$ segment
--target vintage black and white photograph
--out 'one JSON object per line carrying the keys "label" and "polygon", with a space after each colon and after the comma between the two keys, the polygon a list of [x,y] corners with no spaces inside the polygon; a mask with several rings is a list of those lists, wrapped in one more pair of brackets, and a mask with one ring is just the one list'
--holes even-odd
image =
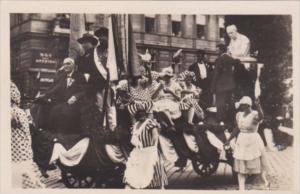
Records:
{"label": "vintage black and white photograph", "polygon": [[11,163],[11,187],[15,189],[45,189],[112,189],[199,190],[227,190],[238,191],[251,190],[292,191],[296,184],[294,175],[298,170],[295,166],[295,139],[293,99],[293,16],[288,14],[239,14],[165,13],[69,13],[64,13],[9,13],[10,61],[7,65],[10,70],[10,108],[10,154],[6,160]]}

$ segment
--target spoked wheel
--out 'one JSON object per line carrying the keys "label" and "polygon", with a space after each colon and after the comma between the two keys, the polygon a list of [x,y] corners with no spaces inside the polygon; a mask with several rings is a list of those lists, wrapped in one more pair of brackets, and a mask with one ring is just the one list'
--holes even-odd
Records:
{"label": "spoked wheel", "polygon": [[64,183],[66,187],[71,188],[90,188],[94,186],[95,184],[95,177],[91,175],[77,175],[73,174],[69,171],[62,170],[61,175],[62,173],[62,177],[63,183]]}
{"label": "spoked wheel", "polygon": [[200,176],[206,177],[211,175],[215,172],[216,172],[217,169],[219,164],[219,161],[209,162],[204,162],[197,160],[193,160],[192,162],[193,168],[197,174],[202,175]]}

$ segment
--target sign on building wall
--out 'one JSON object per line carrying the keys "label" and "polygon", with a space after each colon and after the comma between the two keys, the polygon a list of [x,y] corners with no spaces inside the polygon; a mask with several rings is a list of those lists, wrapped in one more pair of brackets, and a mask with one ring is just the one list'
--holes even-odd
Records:
{"label": "sign on building wall", "polygon": [[52,51],[48,50],[42,50],[32,50],[32,65],[29,70],[31,72],[30,75],[31,84],[33,88],[37,88],[32,92],[35,93],[37,89],[38,90],[44,90],[48,88],[54,81],[54,80],[58,66],[60,60],[56,57]]}
{"label": "sign on building wall", "polygon": [[33,61],[33,68],[37,68],[56,69],[58,64],[58,59],[54,56],[53,52],[45,50],[34,50],[32,51]]}

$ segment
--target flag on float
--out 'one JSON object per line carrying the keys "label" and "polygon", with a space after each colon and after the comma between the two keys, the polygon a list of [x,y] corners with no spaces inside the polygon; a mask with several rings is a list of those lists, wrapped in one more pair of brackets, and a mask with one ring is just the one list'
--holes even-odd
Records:
{"label": "flag on float", "polygon": [[84,14],[71,14],[70,19],[70,31],[69,50],[69,57],[75,59],[78,57],[76,56],[81,56],[85,53],[84,52],[81,46],[77,41],[85,32],[86,31],[85,26],[85,18]]}
{"label": "flag on float", "polygon": [[118,72],[119,76],[122,72],[126,71],[125,70],[123,55],[122,45],[121,34],[120,23],[121,23],[118,15],[114,14],[112,14],[111,18],[112,26],[112,30],[114,37],[113,37],[115,49],[116,59],[116,61],[118,69]]}
{"label": "flag on float", "polygon": [[136,45],[136,44],[132,27],[131,19],[131,15],[128,15],[128,40],[128,60],[127,71],[129,76],[138,76],[140,75],[140,71],[139,70],[140,64],[137,50]]}
{"label": "flag on float", "polygon": [[115,81],[118,80],[118,76],[120,71],[123,69],[122,54],[120,48],[121,48],[120,45],[121,43],[119,39],[118,32],[118,26],[117,19],[116,15],[110,15],[108,19],[108,28],[109,32],[108,39],[108,49],[107,68],[109,69],[110,75],[110,79],[111,81]]}
{"label": "flag on float", "polygon": [[140,75],[139,70],[139,58],[137,50],[133,32],[132,27],[130,15],[124,14],[112,14],[111,18],[113,37],[115,49],[116,58],[118,73],[123,76],[130,77]]}

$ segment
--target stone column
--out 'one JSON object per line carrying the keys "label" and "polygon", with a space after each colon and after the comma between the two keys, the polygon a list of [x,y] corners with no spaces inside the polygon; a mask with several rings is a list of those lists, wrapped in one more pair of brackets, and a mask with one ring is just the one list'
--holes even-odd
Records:
{"label": "stone column", "polygon": [[196,36],[196,20],[195,15],[183,15],[182,17],[181,30],[183,34],[183,37],[191,38],[195,38]]}
{"label": "stone column", "polygon": [[209,40],[214,41],[218,41],[219,39],[219,29],[218,16],[216,15],[208,15],[206,21],[206,39]]}
{"label": "stone column", "polygon": [[132,16],[131,14],[131,19],[133,31],[138,32],[145,32],[145,19],[143,14],[133,14]]}
{"label": "stone column", "polygon": [[159,34],[164,34],[171,35],[172,28],[171,17],[170,15],[162,14],[158,15],[155,15],[155,31]]}

